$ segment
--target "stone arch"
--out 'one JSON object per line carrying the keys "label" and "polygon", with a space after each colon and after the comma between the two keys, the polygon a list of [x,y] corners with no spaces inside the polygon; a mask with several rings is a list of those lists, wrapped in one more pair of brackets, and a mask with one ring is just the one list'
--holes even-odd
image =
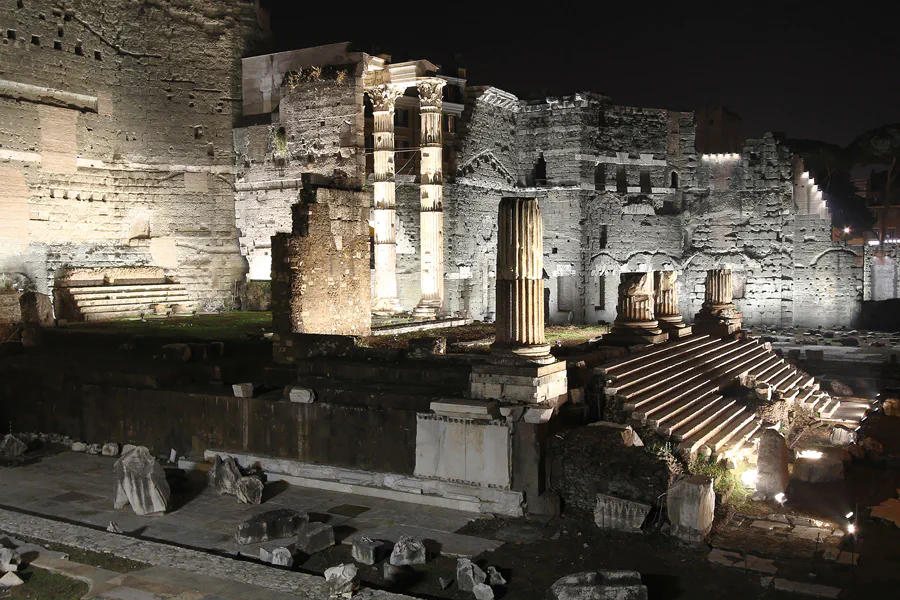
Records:
{"label": "stone arch", "polygon": [[827,255],[838,253],[845,254],[855,259],[861,256],[848,248],[831,248],[817,254],[808,266],[812,268],[816,267],[817,263]]}

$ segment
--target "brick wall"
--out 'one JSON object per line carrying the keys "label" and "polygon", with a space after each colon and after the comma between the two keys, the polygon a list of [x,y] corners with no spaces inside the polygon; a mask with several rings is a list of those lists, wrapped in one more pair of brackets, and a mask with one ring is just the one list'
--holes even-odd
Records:
{"label": "brick wall", "polygon": [[[81,5],[75,10],[63,10],[49,0],[0,0],[0,78],[9,92],[0,95],[0,135],[3,139],[0,188],[13,187],[0,201],[18,206],[16,233],[0,230],[0,270],[24,273],[46,294],[59,268],[164,264],[168,274],[181,280],[207,307],[230,304],[233,284],[243,278],[246,267],[240,256],[234,222],[231,131],[234,108],[240,106],[239,57],[260,34],[252,1],[194,0],[177,5],[105,2]],[[133,236],[135,221],[149,222],[149,238]],[[78,99],[60,104],[59,98]]]}

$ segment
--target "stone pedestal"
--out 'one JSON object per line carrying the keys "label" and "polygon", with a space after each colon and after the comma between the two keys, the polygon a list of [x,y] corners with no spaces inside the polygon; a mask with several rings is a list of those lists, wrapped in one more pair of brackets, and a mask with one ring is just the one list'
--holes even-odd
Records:
{"label": "stone pedestal", "polygon": [[678,308],[677,275],[676,271],[655,271],[654,276],[654,311],[659,327],[668,335],[669,339],[678,339],[692,334],[692,328],[684,323]]}
{"label": "stone pedestal", "polygon": [[653,279],[650,273],[631,272],[621,274],[618,295],[617,315],[611,333],[603,338],[611,343],[622,344],[653,344],[665,342],[669,336],[661,330],[654,314],[654,301]]}
{"label": "stone pedestal", "polygon": [[736,310],[732,296],[732,271],[728,269],[712,269],[707,271],[704,302],[700,310],[695,317],[693,326],[694,332],[717,336],[728,336],[741,330],[742,314]]}
{"label": "stone pedestal", "polygon": [[420,100],[421,130],[420,185],[420,241],[421,263],[421,298],[413,313],[416,318],[436,318],[442,309],[444,286],[443,195],[442,164],[442,92],[445,80],[437,78],[428,78],[417,81]]}
{"label": "stone pedestal", "polygon": [[401,308],[397,291],[396,264],[396,215],[395,192],[394,123],[394,109],[395,101],[403,92],[403,88],[385,85],[366,90],[372,102],[374,121],[374,201],[373,206],[374,228],[374,295],[372,303],[372,311],[377,314],[388,315],[399,312]]}
{"label": "stone pedestal", "polygon": [[470,381],[470,394],[473,399],[490,400],[500,400],[507,403],[538,404],[554,408],[566,401],[568,390],[566,361],[558,361],[547,365],[522,364],[518,366],[489,364],[473,365]]}
{"label": "stone pedestal", "polygon": [[784,437],[773,429],[765,429],[760,436],[757,464],[758,477],[756,487],[758,491],[771,497],[786,491],[789,481],[789,452]]}
{"label": "stone pedestal", "polygon": [[713,523],[715,504],[715,495],[712,478],[697,475],[677,481],[669,488],[667,496],[667,512],[672,528],[673,535],[687,542],[701,544],[709,534]]}

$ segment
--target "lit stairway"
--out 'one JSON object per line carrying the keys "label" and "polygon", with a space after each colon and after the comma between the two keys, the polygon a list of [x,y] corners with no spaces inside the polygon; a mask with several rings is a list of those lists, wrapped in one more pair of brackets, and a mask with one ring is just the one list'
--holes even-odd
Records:
{"label": "lit stairway", "polygon": [[176,283],[142,283],[124,285],[99,285],[63,288],[57,291],[65,295],[66,304],[70,307],[69,318],[75,320],[96,321],[124,317],[139,317],[145,314],[154,314],[156,305],[160,305],[173,312],[191,312],[196,310],[195,304],[184,286]]}
{"label": "lit stairway", "polygon": [[598,367],[595,372],[605,379],[606,402],[618,404],[629,419],[646,423],[661,435],[677,443],[682,451],[693,455],[704,445],[711,448],[715,457],[726,457],[736,454],[759,433],[760,420],[756,414],[734,398],[725,397],[721,392],[727,387],[743,382],[769,385],[782,400],[803,404],[824,418],[830,417],[840,407],[840,402],[821,391],[811,376],[804,374],[757,339],[746,340],[726,339],[697,335],[655,347],[641,353]]}

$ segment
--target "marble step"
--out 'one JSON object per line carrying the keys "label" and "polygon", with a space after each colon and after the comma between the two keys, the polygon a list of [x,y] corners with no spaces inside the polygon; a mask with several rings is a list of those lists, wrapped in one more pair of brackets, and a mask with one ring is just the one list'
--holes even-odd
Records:
{"label": "marble step", "polygon": [[138,318],[144,315],[153,312],[148,310],[126,310],[122,311],[118,311],[103,313],[91,313],[83,315],[85,321],[98,321],[122,318],[132,318],[130,317]]}
{"label": "marble step", "polygon": [[660,385],[677,377],[691,368],[700,367],[709,362],[713,361],[739,346],[740,342],[736,340],[725,343],[714,343],[681,355],[673,362],[663,361],[653,367],[648,367],[638,373],[617,381],[607,386],[607,393],[618,394],[628,394],[638,386],[644,389],[656,385]]}
{"label": "marble step", "polygon": [[779,357],[770,351],[766,353],[765,360],[753,368],[749,370],[747,374],[755,379],[761,374],[772,368],[784,360]]}
{"label": "marble step", "polygon": [[796,375],[796,370],[792,365],[788,364],[789,369],[783,371],[771,380],[770,384],[773,388],[777,389],[785,382],[789,380]]}
{"label": "marble step", "polygon": [[647,417],[647,424],[655,427],[660,434],[666,437],[670,436],[672,432],[688,423],[700,413],[710,408],[723,397],[716,393],[718,390],[711,389],[715,386],[710,385],[708,390],[673,404],[679,404],[685,407],[672,414],[664,414],[661,418]]}
{"label": "marble step", "polygon": [[819,414],[821,418],[828,419],[832,418],[835,413],[840,409],[841,401],[834,397],[829,397],[826,401],[819,409]]}
{"label": "marble step", "polygon": [[719,416],[730,408],[736,406],[741,409],[744,409],[733,399],[720,398],[706,409],[697,413],[683,425],[673,430],[670,436],[675,441],[682,441],[693,436],[702,430]]}
{"label": "marble step", "polygon": [[633,356],[620,359],[604,366],[597,367],[594,372],[610,381],[615,381],[620,378],[640,370],[645,367],[654,365],[658,361],[672,357],[696,347],[719,342],[720,340],[704,335],[698,335],[667,343],[658,348],[643,352]]}
{"label": "marble step", "polygon": [[73,296],[113,293],[118,293],[139,292],[152,290],[159,291],[172,291],[185,289],[182,284],[166,283],[161,283],[157,284],[110,285],[103,285],[79,287],[61,287]]}
{"label": "marble step", "polygon": [[758,384],[769,384],[773,378],[777,377],[781,373],[793,367],[782,358],[768,369],[758,374],[756,379]]}
{"label": "marble step", "polygon": [[633,403],[635,407],[655,398],[668,390],[702,376],[709,371],[716,369],[735,360],[761,346],[753,342],[746,342],[741,344],[730,346],[720,354],[710,358],[688,368],[675,377],[668,377],[655,381],[646,382],[646,384],[617,396],[625,400],[627,405]]}
{"label": "marble step", "polygon": [[78,305],[91,305],[91,303],[101,302],[111,300],[139,300],[147,298],[151,298],[166,297],[176,295],[184,295],[189,294],[187,290],[183,288],[176,290],[157,290],[140,292],[120,293],[94,294],[89,295],[77,296],[74,299]]}
{"label": "marble step", "polygon": [[183,293],[181,294],[174,294],[155,296],[144,298],[116,299],[110,299],[81,302],[77,304],[78,308],[83,312],[94,312],[101,311],[105,308],[110,307],[145,306],[150,306],[156,304],[170,304],[190,302],[191,298],[189,294]]}
{"label": "marble step", "polygon": [[725,411],[701,430],[684,440],[680,446],[691,453],[696,452],[701,445],[708,445],[715,453],[732,437],[745,426],[757,418],[755,414],[740,405],[735,405]]}
{"label": "marble step", "polygon": [[715,391],[733,382],[745,370],[748,363],[759,359],[761,355],[767,352],[762,346],[757,345],[738,355],[731,357],[715,367],[694,374],[678,385],[667,389],[660,393],[655,392],[651,395],[635,398],[633,402],[626,401],[623,406],[626,411],[630,411],[634,415],[641,415],[650,413],[655,409],[664,407],[683,398],[696,397],[710,391]]}
{"label": "marble step", "polygon": [[791,390],[796,387],[799,389],[799,384],[803,379],[804,375],[800,373],[795,373],[793,376],[785,380],[779,385],[775,387],[775,390],[783,394]]}
{"label": "marble step", "polygon": [[762,421],[754,414],[752,419],[737,431],[734,434],[730,439],[717,450],[714,450],[713,457],[716,460],[723,458],[730,458],[736,456],[752,438],[760,428]]}
{"label": "marble step", "polygon": [[100,306],[79,307],[81,313],[85,315],[90,314],[101,314],[111,312],[117,312],[131,310],[138,310],[153,311],[153,305],[162,304],[168,307],[177,304],[191,304],[190,298],[186,297],[180,300],[164,300],[148,302],[140,302],[118,303]]}

